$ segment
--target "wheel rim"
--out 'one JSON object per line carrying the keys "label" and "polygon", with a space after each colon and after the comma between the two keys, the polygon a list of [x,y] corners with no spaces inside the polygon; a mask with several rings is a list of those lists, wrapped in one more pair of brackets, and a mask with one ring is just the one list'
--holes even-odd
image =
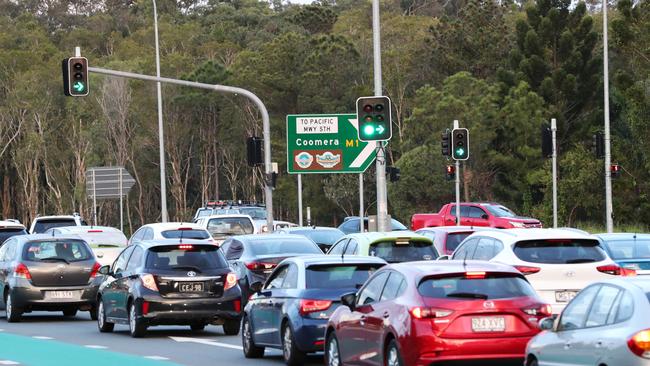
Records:
{"label": "wheel rim", "polygon": [[251,337],[250,331],[250,327],[248,322],[245,318],[243,325],[243,346],[246,352],[250,349],[251,341],[250,337]]}
{"label": "wheel rim", "polygon": [[288,326],[285,329],[283,340],[283,354],[286,360],[290,359],[291,353],[292,343],[291,332]]}
{"label": "wheel rim", "polygon": [[104,327],[104,315],[103,302],[104,301],[100,300],[98,305],[97,312],[97,319],[99,327],[102,328]]}
{"label": "wheel rim", "polygon": [[129,315],[129,323],[130,329],[132,333],[135,333],[136,323],[135,305],[131,305]]}
{"label": "wheel rim", "polygon": [[327,353],[328,357],[328,365],[331,366],[339,366],[339,356],[337,340],[333,337],[329,341]]}
{"label": "wheel rim", "polygon": [[398,358],[397,349],[394,347],[390,347],[389,352],[388,350],[387,365],[390,366],[400,366],[399,360]]}
{"label": "wheel rim", "polygon": [[11,296],[10,293],[7,297],[6,304],[6,317],[7,319],[11,318],[12,312],[12,303]]}

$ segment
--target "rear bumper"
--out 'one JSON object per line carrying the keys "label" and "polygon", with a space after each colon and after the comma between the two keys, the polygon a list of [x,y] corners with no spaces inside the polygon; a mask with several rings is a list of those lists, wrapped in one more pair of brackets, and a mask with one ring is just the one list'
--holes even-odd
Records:
{"label": "rear bumper", "polygon": [[180,299],[171,299],[158,296],[146,296],[138,301],[141,318],[151,325],[183,325],[197,323],[204,323],[221,324],[228,320],[239,320],[241,317],[241,295],[239,291],[233,291],[226,294],[227,296],[218,298]]}
{"label": "rear bumper", "polygon": [[[460,361],[476,361],[479,365],[491,360],[498,361],[511,361],[522,365],[527,344],[532,337],[493,338],[475,339],[445,339],[439,338],[435,341],[430,343],[419,343],[423,345],[429,344],[429,346],[421,348],[423,351],[410,363],[406,363],[420,366],[431,365],[442,365]],[[402,344],[402,347],[411,348],[412,344]]]}
{"label": "rear bumper", "polygon": [[[71,287],[43,287],[27,286],[24,283],[23,286],[16,286],[11,288],[12,299],[15,306],[28,311],[33,310],[58,311],[67,308],[71,308],[92,307],[96,305],[98,285],[81,286]],[[46,298],[46,291],[77,291],[81,294],[71,299],[58,299]]]}
{"label": "rear bumper", "polygon": [[314,319],[299,317],[293,326],[294,336],[298,348],[304,352],[308,353],[321,351],[324,349],[325,333],[327,326],[328,319]]}

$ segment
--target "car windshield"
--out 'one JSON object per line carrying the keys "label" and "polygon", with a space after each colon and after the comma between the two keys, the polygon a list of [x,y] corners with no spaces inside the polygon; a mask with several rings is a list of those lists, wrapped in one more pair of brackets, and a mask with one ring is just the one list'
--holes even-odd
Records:
{"label": "car windshield", "polygon": [[465,238],[466,238],[473,233],[470,232],[458,232],[454,233],[448,233],[446,241],[446,250],[449,252],[453,252]]}
{"label": "car windshield", "polygon": [[68,219],[45,219],[37,221],[34,227],[34,233],[43,233],[51,228],[63,227],[68,226],[76,226],[76,221],[72,218]]}
{"label": "car windshield", "polygon": [[338,230],[328,230],[308,229],[305,230],[292,230],[291,233],[296,234],[303,235],[309,238],[318,244],[326,244],[331,245],[343,236],[345,234]]}
{"label": "car windshield", "polygon": [[209,239],[210,237],[209,233],[202,229],[186,229],[182,230],[170,230],[162,231],[161,234],[163,238],[170,239],[176,239],[180,238],[189,239],[196,239],[200,240],[205,239]]}
{"label": "car windshield", "polygon": [[268,238],[263,239],[253,240],[250,241],[250,250],[254,256],[265,255],[297,254],[322,254],[322,250],[317,245],[307,238],[303,238],[297,237],[299,238],[266,239]]}
{"label": "car windshield", "polygon": [[253,208],[239,208],[239,212],[242,214],[248,215],[254,220],[266,220],[267,218],[266,208],[255,207]]}
{"label": "car windshield", "polygon": [[254,226],[248,217],[225,217],[221,218],[213,218],[209,220],[207,227],[208,232],[214,237],[250,234],[254,233]]}
{"label": "car windshield", "polygon": [[441,299],[498,299],[522,297],[533,297],[537,295],[531,285],[525,279],[513,274],[493,274],[487,273],[483,277],[479,276],[467,278],[465,274],[445,277],[429,278],[423,280],[418,287],[418,291],[423,297]]}
{"label": "car windshield", "polygon": [[192,270],[198,272],[215,269],[226,268],[228,265],[216,246],[210,245],[182,244],[174,245],[156,246],[149,249],[147,254],[145,266],[147,269],[168,270]]}
{"label": "car windshield", "polygon": [[483,206],[483,207],[487,208],[489,212],[493,215],[497,217],[507,217],[512,218],[517,216],[516,214],[507,208],[503,206],[497,205],[487,205]]}
{"label": "car windshield", "polygon": [[650,259],[650,240],[638,239],[634,240],[615,240],[607,241],[607,245],[611,254],[611,257],[616,260],[637,259]]}
{"label": "car windshield", "polygon": [[332,289],[347,288],[360,288],[375,271],[383,266],[382,264],[369,264],[347,265],[336,264],[334,265],[326,264],[328,265],[313,265],[308,267],[306,273],[306,288]]}
{"label": "car windshield", "polygon": [[26,230],[22,228],[8,228],[0,230],[0,244],[1,244],[9,238],[18,235],[26,235],[28,234]]}
{"label": "car windshield", "polygon": [[584,239],[549,239],[545,240],[537,240],[521,241],[515,244],[513,251],[518,258],[523,261],[535,263],[554,264],[588,263],[601,261],[606,258],[604,251],[600,248],[598,240]]}
{"label": "car windshield", "polygon": [[204,209],[199,209],[196,215],[196,218],[199,218],[208,216],[212,213],[212,209],[210,208],[202,208]]}
{"label": "car windshield", "polygon": [[86,243],[80,240],[45,241],[33,241],[28,243],[24,246],[22,258],[27,261],[46,262],[63,262],[67,263],[91,260],[93,256]]}
{"label": "car windshield", "polygon": [[437,258],[438,254],[431,242],[425,241],[402,240],[398,239],[396,240],[389,240],[373,243],[370,246],[368,255],[379,257],[390,263],[401,262],[424,260],[432,260]]}
{"label": "car windshield", "polygon": [[122,232],[103,232],[100,230],[94,230],[90,229],[87,233],[80,233],[75,233],[86,241],[89,244],[91,248],[108,247],[122,247],[126,246],[128,240]]}

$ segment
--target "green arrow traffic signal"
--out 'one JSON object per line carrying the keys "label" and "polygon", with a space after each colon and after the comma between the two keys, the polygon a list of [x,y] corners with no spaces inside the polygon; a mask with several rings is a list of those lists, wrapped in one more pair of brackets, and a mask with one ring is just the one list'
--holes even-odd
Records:
{"label": "green arrow traffic signal", "polygon": [[457,128],[452,130],[451,134],[452,150],[452,158],[455,160],[467,160],[469,155],[469,133],[468,129],[464,128]]}
{"label": "green arrow traffic signal", "polygon": [[83,92],[85,90],[85,86],[83,82],[79,81],[75,82],[73,85],[74,92],[75,91],[79,93]]}
{"label": "green arrow traffic signal", "polygon": [[357,100],[357,119],[359,123],[358,130],[358,136],[360,141],[385,141],[390,140],[392,136],[391,121],[391,109],[390,98],[383,96],[375,97],[362,97]]}

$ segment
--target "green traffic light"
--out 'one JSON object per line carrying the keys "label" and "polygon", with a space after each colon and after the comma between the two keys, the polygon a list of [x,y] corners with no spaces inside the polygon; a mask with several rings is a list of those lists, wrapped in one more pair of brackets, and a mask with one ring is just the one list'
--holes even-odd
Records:
{"label": "green traffic light", "polygon": [[461,147],[457,148],[456,147],[455,154],[458,157],[464,157],[465,155],[465,149]]}
{"label": "green traffic light", "polygon": [[373,135],[375,131],[375,127],[372,125],[366,125],[363,130],[365,135],[369,136]]}
{"label": "green traffic light", "polygon": [[83,82],[79,81],[78,81],[73,84],[73,90],[76,92],[80,93],[84,91],[85,89],[85,85]]}

